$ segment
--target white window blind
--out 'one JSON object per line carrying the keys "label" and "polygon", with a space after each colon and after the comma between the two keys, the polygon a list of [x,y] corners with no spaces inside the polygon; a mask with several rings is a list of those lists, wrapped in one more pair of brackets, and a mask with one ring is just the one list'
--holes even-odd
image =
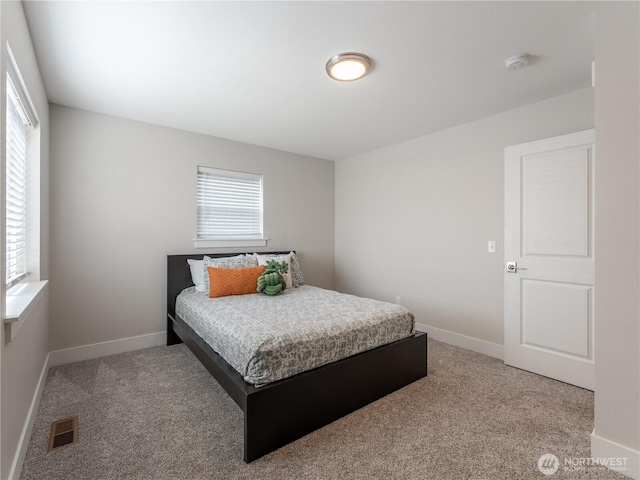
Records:
{"label": "white window blind", "polygon": [[23,89],[15,68],[9,59],[7,72],[6,143],[6,283],[8,289],[27,275],[27,258],[28,240],[27,229],[29,209],[28,204],[27,178],[28,174],[27,160],[29,136],[35,124],[35,116],[29,104],[26,93]]}
{"label": "white window blind", "polygon": [[197,239],[203,240],[248,239],[262,239],[263,233],[262,175],[203,167],[198,167],[197,176]]}

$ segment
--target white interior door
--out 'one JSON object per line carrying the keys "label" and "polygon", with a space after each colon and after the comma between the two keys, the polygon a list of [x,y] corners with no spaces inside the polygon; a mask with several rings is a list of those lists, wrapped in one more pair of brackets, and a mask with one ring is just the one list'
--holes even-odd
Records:
{"label": "white interior door", "polygon": [[505,154],[505,363],[520,368],[588,389],[594,389],[594,223],[593,204],[594,152],[594,130],[580,132],[508,147]]}

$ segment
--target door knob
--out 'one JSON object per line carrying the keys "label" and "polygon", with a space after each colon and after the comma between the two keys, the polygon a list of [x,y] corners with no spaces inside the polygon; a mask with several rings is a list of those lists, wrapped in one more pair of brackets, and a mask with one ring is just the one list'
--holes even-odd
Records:
{"label": "door knob", "polygon": [[508,274],[509,273],[515,273],[519,270],[527,270],[526,268],[517,266],[517,262],[513,261],[509,262],[507,262],[507,266],[506,264]]}

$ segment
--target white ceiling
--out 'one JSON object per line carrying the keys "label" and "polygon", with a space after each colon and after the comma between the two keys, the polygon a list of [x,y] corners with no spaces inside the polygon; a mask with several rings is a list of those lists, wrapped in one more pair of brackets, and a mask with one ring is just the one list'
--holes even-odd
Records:
{"label": "white ceiling", "polygon": [[[594,3],[581,2],[286,2],[26,1],[25,9],[49,99],[54,103],[317,157],[335,160],[393,144],[590,85],[594,43]],[[329,78],[323,69],[330,56],[347,51],[363,52],[374,60],[374,70],[360,82],[338,83]],[[525,70],[507,71],[503,65],[506,58],[525,51],[535,58]]]}

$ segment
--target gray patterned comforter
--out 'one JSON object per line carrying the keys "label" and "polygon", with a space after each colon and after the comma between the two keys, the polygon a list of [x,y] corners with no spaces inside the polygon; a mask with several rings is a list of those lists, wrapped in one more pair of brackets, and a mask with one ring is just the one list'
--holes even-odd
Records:
{"label": "gray patterned comforter", "polygon": [[223,358],[242,375],[248,384],[262,385],[408,337],[414,333],[414,317],[405,307],[304,285],[274,297],[259,294],[239,295],[212,299],[190,287],[180,293],[176,302],[176,313]]}

